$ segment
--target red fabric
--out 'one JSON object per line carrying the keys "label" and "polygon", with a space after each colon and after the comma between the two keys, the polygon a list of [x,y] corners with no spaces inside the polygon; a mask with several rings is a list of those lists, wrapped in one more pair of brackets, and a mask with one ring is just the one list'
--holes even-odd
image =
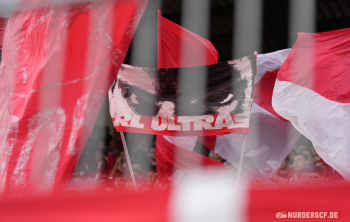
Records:
{"label": "red fabric", "polygon": [[260,80],[260,81],[255,84],[254,83],[253,98],[254,103],[255,103],[269,112],[275,116],[285,121],[288,121],[282,117],[278,114],[275,111],[272,106],[272,99],[273,91],[277,75],[279,69],[270,72],[266,72]]}
{"label": "red fabric", "polygon": [[[253,222],[257,221],[262,222],[268,222],[276,220],[276,212],[320,212],[340,211],[340,219],[322,219],[326,221],[350,221],[350,216],[348,213],[350,209],[350,201],[348,197],[350,194],[350,186],[335,186],[333,187],[321,187],[299,188],[284,189],[252,190],[249,193],[249,198],[247,214],[247,221]],[[303,221],[306,219],[291,219],[289,218],[285,221]],[[318,220],[316,219],[311,219],[311,221]]]}
{"label": "red fabric", "polygon": [[6,26],[8,21],[8,18],[4,18],[0,17],[0,50],[2,50],[3,44],[3,39],[5,31]]}
{"label": "red fabric", "polygon": [[162,136],[157,136],[156,143],[156,152],[157,170],[159,181],[162,183],[167,183],[169,182],[168,178],[178,169],[192,176],[199,176],[194,170],[199,167],[203,167],[206,168],[203,176],[208,179],[212,179],[221,176],[227,172],[225,165],[221,163],[197,153],[188,150],[180,147],[176,146],[168,141]]}
{"label": "red fabric", "polygon": [[216,142],[216,136],[199,136],[197,139],[197,141],[204,145],[207,148],[213,151],[214,151],[214,149]]}
{"label": "red fabric", "polygon": [[2,198],[0,201],[0,213],[2,222],[44,222],[48,221],[53,222],[78,222],[76,221],[93,222],[99,221],[108,222],[113,222],[118,221],[129,222],[150,221],[155,222],[168,221],[169,215],[168,213],[170,194],[169,192],[150,192],[146,193],[140,192],[136,193],[130,192],[123,194],[117,194],[109,192],[108,194],[79,195],[72,193],[69,195],[42,197],[36,197],[16,199],[6,199]]}
{"label": "red fabric", "polygon": [[[299,33],[298,39],[294,45],[288,57],[282,66],[278,74],[277,79],[281,81],[288,81],[303,87],[309,88],[327,99],[341,103],[350,103],[350,85],[348,84],[350,81],[349,69],[350,65],[350,28],[321,33]],[[309,79],[305,77],[309,75]]]}
{"label": "red fabric", "polygon": [[[52,222],[101,221],[105,222],[114,221],[120,221],[133,222],[131,221],[146,222],[152,221],[157,222],[174,221],[172,213],[180,211],[174,208],[180,204],[173,202],[173,192],[166,191],[164,192],[149,192],[145,193],[141,192],[136,193],[130,192],[123,194],[119,194],[109,193],[105,195],[98,194],[90,195],[81,195],[37,197],[12,199],[0,198],[0,213],[2,222],[20,222],[25,221],[32,222],[41,222],[48,221]],[[246,221],[253,222],[290,221],[341,221],[348,222],[350,219],[350,199],[349,201],[350,190],[350,186],[336,186],[334,187],[320,187],[279,189],[262,189],[248,190],[248,196],[243,192],[240,196],[232,197],[228,192],[227,196],[232,202],[236,201],[241,204],[239,209]],[[276,219],[276,212],[326,212],[335,211],[339,212],[338,219]],[[204,197],[197,204],[198,209],[205,209],[213,199],[205,197],[207,193],[203,193]],[[188,212],[188,205],[186,201],[191,201],[192,196],[187,192],[186,195],[182,195],[183,209],[181,212]],[[235,210],[227,208],[227,200],[215,202],[219,209],[223,208],[231,211]],[[203,220],[201,213],[193,214],[192,219]],[[208,215],[217,215],[213,209]],[[175,215],[187,219],[186,215]],[[238,220],[238,218],[232,218],[232,222]]]}
{"label": "red fabric", "polygon": [[[217,51],[210,41],[180,26],[172,22],[165,18],[160,15],[160,11],[158,11],[158,58],[157,56],[158,64],[158,68],[173,68],[191,66],[198,66],[209,65],[214,64],[218,62],[218,53]],[[181,64],[180,56],[181,56],[180,52],[181,44],[185,44],[186,49],[187,49],[186,53],[192,52],[188,57],[192,56],[197,57],[200,53],[205,52],[206,56],[206,60],[202,61],[197,60],[197,61],[188,60],[186,64]],[[216,136],[208,136],[208,138],[204,137],[198,137],[198,141],[208,148],[212,150],[214,149],[216,138]]]}
{"label": "red fabric", "polygon": [[[161,16],[159,10],[158,19],[158,45],[157,68],[167,68],[190,67],[197,66],[210,65],[214,64],[218,62],[218,53],[217,51],[210,41],[180,26]],[[184,57],[181,62],[181,55],[185,56]],[[185,52],[181,52],[181,49],[185,50]]]}
{"label": "red fabric", "polygon": [[115,159],[113,155],[109,154],[107,155],[106,156],[106,160],[105,158],[106,166],[106,172],[104,172],[108,175],[110,175],[111,172],[113,168],[115,163]]}
{"label": "red fabric", "polygon": [[50,0],[29,1],[23,0],[18,3],[17,7],[23,9],[22,13],[14,11],[9,21],[10,26],[6,31],[0,77],[1,104],[0,113],[0,143],[2,147],[0,154],[1,169],[0,174],[1,191],[18,195],[49,191],[65,187],[69,180],[96,119],[101,106],[122,62],[146,4],[145,0],[93,1],[79,4],[57,5],[52,5]]}
{"label": "red fabric", "polygon": [[[158,12],[158,47],[157,68],[172,68],[185,67],[209,65],[214,64],[218,62],[218,53],[217,51],[210,41],[178,25],[161,16],[160,9]],[[198,141],[213,151],[216,141],[216,136],[199,136]],[[181,46],[186,49],[186,58],[199,58],[203,53],[207,57],[202,60],[194,60],[186,59],[186,63],[182,63],[181,58]],[[192,156],[192,158],[199,158],[195,161],[200,162],[203,157],[194,152],[188,151],[187,155]],[[158,157],[156,154],[157,162],[157,170],[159,175],[159,168],[158,162],[166,163],[166,160],[158,153]],[[173,172],[174,165],[170,165],[171,170],[167,170],[165,181]],[[162,136],[158,136],[157,140]]]}

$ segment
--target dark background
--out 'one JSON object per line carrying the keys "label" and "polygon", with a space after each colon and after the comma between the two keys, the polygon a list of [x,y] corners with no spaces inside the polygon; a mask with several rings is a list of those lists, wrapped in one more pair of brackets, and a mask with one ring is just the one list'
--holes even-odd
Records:
{"label": "dark background", "polygon": [[[289,26],[290,0],[262,0],[263,7],[262,18],[262,47],[258,53],[267,53],[291,47],[288,44],[288,39],[292,38],[292,42],[297,39],[297,32],[306,32],[309,30],[303,30],[303,26],[292,31]],[[232,55],[233,48],[234,14],[235,0],[210,0],[210,7],[209,39],[215,46],[219,53],[219,61],[225,61],[234,59]],[[321,32],[350,27],[350,0],[315,0],[316,7],[315,20],[316,26],[314,31]],[[176,23],[181,25],[182,0],[150,0],[149,4],[138,28],[136,35],[141,31],[138,30],[145,26],[149,29],[153,30],[154,36],[153,40],[156,41],[156,15],[152,25],[144,20],[148,18],[146,17],[157,13],[157,7],[153,6],[157,3],[162,11],[162,16]],[[130,64],[141,66],[154,67],[157,65],[149,58],[142,61],[131,61],[130,57],[132,49],[130,50],[124,62]],[[156,58],[156,48],[150,52],[148,56]],[[247,51],[246,55],[252,53]],[[131,48],[135,45],[132,42]],[[145,41],[145,45],[150,42]],[[306,2],[311,0],[302,0]],[[192,31],[196,33],[196,30],[190,30]]]}
{"label": "dark background", "polygon": [[[282,49],[288,48],[288,38],[292,38],[296,40],[297,36],[295,33],[308,30],[290,30],[289,23],[289,16],[290,0],[263,0],[262,31],[262,45],[260,53],[267,53]],[[235,0],[210,0],[210,18],[209,39],[215,46],[219,53],[219,61],[225,61],[233,59],[232,53],[233,47],[233,25]],[[316,32],[321,32],[350,27],[350,0],[316,0],[316,13],[315,17],[316,27]],[[164,17],[176,23],[181,25],[182,0],[150,0],[149,4],[138,28],[145,26],[149,29],[153,30],[154,34],[153,41],[156,41],[156,16],[154,16],[153,26],[144,21],[145,16],[157,14],[157,8],[153,5],[158,4]],[[136,62],[135,65],[155,66],[146,60],[144,63]],[[130,49],[124,63],[131,63],[130,59],[131,51]],[[156,57],[156,48],[154,51],[149,53],[150,57]],[[0,52],[0,61],[1,59],[1,50]],[[190,31],[196,32],[195,29]]]}

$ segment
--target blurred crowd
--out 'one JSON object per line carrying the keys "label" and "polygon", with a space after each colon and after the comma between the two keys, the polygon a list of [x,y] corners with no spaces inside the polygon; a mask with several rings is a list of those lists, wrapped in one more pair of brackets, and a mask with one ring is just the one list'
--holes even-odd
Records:
{"label": "blurred crowd", "polygon": [[[72,181],[93,181],[94,190],[107,192],[111,191],[126,192],[135,188],[131,178],[124,151],[122,140],[120,134],[114,129],[111,135],[108,127],[102,127],[95,126],[73,174]],[[277,171],[271,178],[271,182],[268,186],[289,186],[318,185],[320,186],[347,183],[342,176],[323,161],[315,151],[310,142],[305,137],[301,137],[288,156]],[[125,133],[126,141],[138,190],[154,190],[159,191],[167,189],[167,185],[159,183],[157,172],[157,167],[155,157],[155,143],[156,137],[152,135]],[[219,155],[211,151],[201,144],[197,144],[194,151],[208,157],[225,164],[230,176],[235,177],[237,169],[227,162]],[[262,184],[256,180],[248,178],[252,185],[260,186],[266,186],[266,184]]]}
{"label": "blurred crowd", "polygon": [[[71,180],[82,180],[95,181],[95,189],[99,191],[119,191],[124,192],[134,189],[133,182],[130,176],[129,168],[127,164],[126,158],[120,133],[113,129],[112,136],[109,129],[107,126],[102,128],[97,126],[95,126],[80,158]],[[160,185],[156,171],[155,150],[155,136],[151,135],[129,133],[125,133],[126,141],[132,165],[132,169],[134,174],[138,190],[159,190],[167,188]]]}
{"label": "blurred crowd", "polygon": [[293,185],[297,186],[310,185],[319,186],[340,184],[347,183],[343,177],[336,171],[333,168],[326,164],[324,160],[317,154],[310,141],[305,138],[306,137],[301,136],[301,137],[288,156],[284,161],[276,173],[272,176],[271,181],[279,185]]}

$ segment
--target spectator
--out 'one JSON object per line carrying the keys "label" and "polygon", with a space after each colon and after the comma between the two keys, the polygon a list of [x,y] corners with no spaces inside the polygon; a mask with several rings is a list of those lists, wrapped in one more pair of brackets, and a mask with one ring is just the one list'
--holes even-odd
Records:
{"label": "spectator", "polygon": [[133,183],[130,178],[131,177],[127,177],[125,180],[125,184],[124,193],[127,192],[131,192],[135,191],[135,189]]}
{"label": "spectator", "polygon": [[119,149],[118,148],[116,139],[111,139],[108,144],[107,151],[106,155],[108,156],[110,161],[113,162],[113,166],[116,160],[120,155],[121,150]]}
{"label": "spectator", "polygon": [[108,175],[110,175],[112,171],[113,167],[115,164],[115,160],[113,155],[109,154],[107,155],[106,155],[104,160],[105,162],[106,170],[105,174]]}
{"label": "spectator", "polygon": [[277,174],[279,177],[284,179],[287,180],[293,176],[293,174],[290,168],[289,167],[289,158],[287,155],[287,157],[284,161],[280,167],[277,172]]}
{"label": "spectator", "polygon": [[103,142],[104,140],[105,144],[108,144],[109,142],[112,138],[112,136],[110,134],[110,130],[108,126],[104,126],[103,129]]}
{"label": "spectator", "polygon": [[162,186],[160,182],[159,183],[158,175],[156,174],[154,174],[153,178],[154,184],[153,182],[153,187],[155,191],[160,191],[162,190]]}
{"label": "spectator", "polygon": [[304,185],[308,184],[309,180],[308,174],[309,172],[309,168],[302,168],[301,170],[296,173],[296,176],[294,181],[293,182],[294,185]]}
{"label": "spectator", "polygon": [[107,153],[107,149],[105,141],[101,140],[98,144],[97,150],[98,150],[106,154]]}
{"label": "spectator", "polygon": [[325,177],[325,181],[329,179],[331,176],[331,172],[329,172],[328,167],[328,165],[322,161],[317,161],[316,163],[315,161],[315,166],[323,168],[322,169]]}
{"label": "spectator", "polygon": [[346,180],[336,171],[334,171],[333,175],[328,179],[326,184],[333,185],[338,185],[347,184]]}
{"label": "spectator", "polygon": [[99,191],[103,191],[108,187],[108,183],[107,178],[103,177],[101,178],[99,178],[96,183],[96,190]]}
{"label": "spectator", "polygon": [[114,164],[111,159],[106,156],[103,152],[98,150],[95,155],[95,160],[94,164],[92,168],[92,172],[93,176],[97,179],[102,175],[109,175],[111,171]]}
{"label": "spectator", "polygon": [[153,186],[154,182],[154,176],[156,173],[152,171],[151,171],[147,173],[147,178],[146,185],[149,186]]}
{"label": "spectator", "polygon": [[314,161],[315,163],[319,161],[322,161],[320,156],[316,153],[314,156]]}
{"label": "spectator", "polygon": [[117,175],[115,176],[113,181],[115,189],[117,192],[121,192],[124,191],[125,186],[125,182],[124,181],[121,173],[117,173]]}
{"label": "spectator", "polygon": [[[289,182],[293,183],[297,181],[294,180],[298,180],[297,175],[309,162],[308,156],[303,153],[296,153],[293,160],[293,168],[295,173],[291,178],[290,176]],[[299,175],[299,179],[300,177],[302,175]]]}
{"label": "spectator", "polygon": [[156,170],[156,163],[155,156],[156,148],[154,147],[152,147],[149,152],[150,160],[150,171],[154,172],[154,173],[158,172]]}
{"label": "spectator", "polygon": [[308,164],[306,165],[310,166],[313,166],[314,164],[314,156],[312,152],[309,148],[304,148],[301,150],[301,154],[302,153],[308,156]]}
{"label": "spectator", "polygon": [[308,172],[308,180],[309,184],[316,185],[323,185],[325,180],[324,174],[324,170],[320,167],[319,166],[315,166],[315,167],[310,168]]}
{"label": "spectator", "polygon": [[225,160],[218,154],[214,152],[212,152],[212,159],[217,161],[221,163],[225,163]]}
{"label": "spectator", "polygon": [[126,159],[124,151],[123,151],[119,153],[121,154],[120,155],[116,160],[110,175],[113,176],[117,171],[124,172],[125,167],[126,163],[125,164]]}
{"label": "spectator", "polygon": [[300,144],[298,145],[293,148],[295,152],[295,153],[299,153],[303,150],[308,149],[308,147],[307,146],[303,144]]}
{"label": "spectator", "polygon": [[93,176],[97,179],[101,177],[100,176],[104,174],[106,170],[106,168],[104,160],[105,156],[103,152],[99,151],[98,150],[95,154],[95,160],[92,168],[92,172]]}
{"label": "spectator", "polygon": [[278,185],[279,186],[288,186],[288,184],[287,180],[286,180],[283,178],[278,176],[276,172],[271,178],[271,181]]}

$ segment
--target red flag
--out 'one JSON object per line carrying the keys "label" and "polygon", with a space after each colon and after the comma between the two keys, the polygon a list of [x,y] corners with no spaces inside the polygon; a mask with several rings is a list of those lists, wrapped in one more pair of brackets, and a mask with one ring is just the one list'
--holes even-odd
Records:
{"label": "red flag", "polygon": [[[160,11],[158,11],[158,45],[157,49],[158,53],[157,59],[157,63],[158,68],[171,68],[188,67],[210,65],[214,64],[218,62],[218,53],[217,51],[210,41],[178,25],[165,18],[160,15]],[[206,58],[204,60],[196,59],[202,55],[206,55]],[[181,60],[181,55],[185,55],[186,59]],[[185,52],[181,52],[181,48],[185,50]]]}
{"label": "red flag", "polygon": [[99,221],[108,222],[120,221],[131,222],[135,221],[139,222],[160,221],[164,222],[197,221],[235,221],[260,222],[283,221],[349,221],[350,205],[349,201],[350,189],[349,185],[325,187],[326,186],[281,188],[245,189],[239,188],[230,183],[206,183],[188,181],[179,189],[169,189],[162,192],[157,191],[117,193],[109,192],[86,195],[80,195],[72,192],[67,195],[20,198],[14,199],[0,198],[0,213],[2,222],[41,222],[45,221],[56,222],[74,222],[78,221],[91,222]]}
{"label": "red flag", "polygon": [[205,173],[203,176],[207,179],[213,178],[221,176],[226,173],[227,173],[225,165],[221,163],[209,158],[202,155],[175,145],[162,136],[158,136],[156,142],[156,151],[157,171],[159,178],[160,183],[167,183],[169,182],[168,178],[173,174],[175,170],[181,170],[189,175],[194,176],[199,175],[193,171],[200,167],[207,166]]}
{"label": "red flag", "polygon": [[316,151],[323,160],[341,174],[350,182],[350,159],[349,154],[350,139],[348,135],[350,128],[350,88],[349,84],[350,76],[349,68],[350,62],[350,28],[328,32],[320,33],[299,33],[298,39],[294,45],[288,57],[278,73],[273,94],[272,104],[277,113],[291,122],[296,129],[311,141]]}
{"label": "red flag", "polygon": [[[218,62],[218,53],[216,49],[210,41],[180,26],[161,16],[160,9],[158,12],[158,48],[157,64],[158,68],[172,68],[185,67],[198,66],[209,65],[214,64]],[[186,49],[186,58],[197,58],[199,54],[204,52],[206,56],[206,60],[186,60],[184,65],[181,62],[181,50],[180,52],[181,47]],[[207,136],[208,138],[200,136],[197,140],[207,147],[213,147],[212,144],[215,143],[216,136]]]}
{"label": "red flag", "polygon": [[147,4],[147,0],[91,1],[84,1],[59,5],[50,0],[30,1],[22,0],[10,18],[4,41],[3,59],[0,70],[0,88],[1,94],[0,101],[2,105],[0,109],[0,181],[1,191],[9,192],[13,194],[30,194],[38,192],[49,191],[65,187],[69,180],[93,126],[100,108],[123,60],[138,23]]}
{"label": "red flag", "polygon": [[[218,53],[217,51],[210,41],[176,24],[161,16],[160,10],[158,13],[158,65],[157,63],[158,68],[167,68],[210,65],[218,62]],[[182,145],[182,147],[171,145],[166,146],[159,141],[166,141],[163,136],[157,136],[156,152],[157,170],[161,181],[166,182],[176,169],[182,169],[186,172],[191,172],[193,165],[186,165],[177,162],[173,160],[175,159],[170,160],[163,154],[172,153],[174,158],[176,154],[186,152],[186,156],[195,163],[199,164],[208,162],[207,158],[191,151],[194,148],[195,144],[190,142],[197,138],[189,137],[172,137],[170,140]],[[197,58],[199,54],[204,52],[206,56],[206,60],[187,60],[186,63],[182,63],[181,58],[181,47],[187,51],[182,54],[188,53],[185,58],[190,57]],[[197,140],[206,145],[215,143],[216,136],[199,136]],[[223,163],[216,162],[219,166],[224,167]],[[189,149],[185,152],[183,148]]]}
{"label": "red flag", "polygon": [[[257,60],[257,74],[254,81],[253,102],[251,111],[250,128],[250,133],[246,135],[245,151],[243,157],[242,173],[250,177],[265,183],[270,183],[270,177],[276,172],[290,152],[300,136],[299,132],[293,128],[290,122],[286,121],[275,112],[271,105],[272,99],[272,94],[278,71],[290,52],[290,48],[266,54],[259,54]],[[243,139],[243,135],[233,134],[229,134],[221,136],[217,136],[213,150],[238,169],[239,161]]]}
{"label": "red flag", "polygon": [[6,25],[8,21],[8,18],[4,18],[0,17],[0,50],[2,50],[3,44],[3,39],[5,31]]}

